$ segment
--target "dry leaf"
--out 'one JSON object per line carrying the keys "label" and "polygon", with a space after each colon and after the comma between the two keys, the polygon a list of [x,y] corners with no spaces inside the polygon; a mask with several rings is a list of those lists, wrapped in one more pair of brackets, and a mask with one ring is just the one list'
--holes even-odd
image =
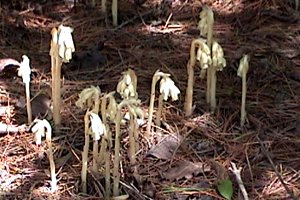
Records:
{"label": "dry leaf", "polygon": [[146,156],[152,156],[157,158],[160,159],[168,160],[171,159],[174,153],[178,148],[182,142],[183,139],[182,136],[173,134],[175,135],[170,135],[163,137],[157,145],[155,145],[148,151]]}
{"label": "dry leaf", "polygon": [[202,172],[203,173],[209,171],[210,171],[210,167],[206,166],[205,164],[201,162],[195,163],[188,161],[180,161],[176,163],[175,164],[175,165],[164,173],[163,174],[165,178],[169,180],[173,180],[175,179],[177,180],[183,178],[189,179],[198,174]]}

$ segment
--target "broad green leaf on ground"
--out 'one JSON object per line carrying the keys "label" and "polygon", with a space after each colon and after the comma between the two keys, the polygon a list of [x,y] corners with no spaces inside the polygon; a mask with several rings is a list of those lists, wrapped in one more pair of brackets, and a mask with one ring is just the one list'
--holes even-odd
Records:
{"label": "broad green leaf on ground", "polygon": [[230,200],[232,199],[233,192],[233,188],[232,183],[230,179],[223,179],[225,180],[220,180],[217,185],[217,188],[219,192],[225,199]]}

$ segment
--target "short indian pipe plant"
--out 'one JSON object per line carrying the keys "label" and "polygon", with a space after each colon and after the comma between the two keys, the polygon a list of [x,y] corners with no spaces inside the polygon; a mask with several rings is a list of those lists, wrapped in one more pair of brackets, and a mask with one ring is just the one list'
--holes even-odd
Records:
{"label": "short indian pipe plant", "polygon": [[102,98],[101,99],[101,114],[103,123],[105,128],[104,131],[104,140],[102,140],[101,145],[99,156],[98,160],[99,160],[100,163],[99,164],[100,166],[102,159],[103,161],[105,157],[105,153],[112,145],[112,141],[110,129],[107,122],[108,121],[116,122],[115,121],[117,110],[117,103],[114,96],[115,92],[111,92],[107,94],[104,94]]}
{"label": "short indian pipe plant", "polygon": [[192,41],[190,51],[190,58],[188,64],[187,63],[188,80],[185,98],[184,108],[186,116],[190,116],[192,113],[193,101],[193,97],[194,77],[194,69],[197,63],[200,65],[201,69],[201,76],[205,75],[206,71],[211,64],[212,63],[211,56],[211,51],[206,42],[204,39],[199,38]]}
{"label": "short indian pipe plant", "polygon": [[98,162],[99,164],[98,157],[98,151],[99,147],[98,142],[100,139],[100,138],[104,133],[104,125],[98,114],[92,113],[94,112],[89,112],[90,130],[90,135],[92,136],[93,140],[93,159],[92,170],[95,174],[98,173]]}
{"label": "short indian pipe plant", "polygon": [[69,62],[72,58],[72,54],[75,50],[75,48],[72,36],[73,29],[72,28],[61,25],[57,29],[54,27],[51,32],[52,38],[50,46],[51,65],[52,77],[52,89],[53,111],[53,116],[54,124],[59,127],[61,120],[60,112],[61,102],[61,81],[60,83],[61,75],[61,67],[63,62]]}
{"label": "short indian pipe plant", "polygon": [[226,59],[225,61],[223,50],[221,46],[215,41],[213,41],[212,48],[212,58],[211,73],[207,75],[210,76],[210,82],[211,80],[210,89],[210,101],[211,111],[214,111],[216,107],[216,85],[217,79],[216,72],[218,71],[222,71],[225,66],[226,68]]}
{"label": "short indian pipe plant", "polygon": [[[138,100],[134,98],[128,98],[130,99],[125,99],[120,102],[117,106],[117,112],[115,120],[115,152],[114,157],[115,157],[114,161],[113,176],[113,195],[115,196],[119,196],[119,192],[120,174],[119,168],[120,160],[120,143],[121,131],[120,127],[122,118],[123,118],[122,109],[126,106],[127,106],[129,110],[131,108],[133,109],[140,103],[139,100]],[[130,111],[133,112],[140,112],[138,111]]]}
{"label": "short indian pipe plant", "polygon": [[[135,180],[139,180],[139,176],[137,171],[136,162],[136,154],[138,147],[139,149],[138,138],[138,120],[139,120],[143,121],[144,117],[144,115],[143,110],[139,107],[140,103],[140,100],[138,100],[137,85],[137,77],[135,73],[132,69],[128,69],[128,70],[122,73],[123,77],[119,82],[117,86],[117,92],[121,95],[123,99],[136,99],[137,104],[132,105],[128,105],[128,111],[125,115],[124,118],[128,118],[129,120],[129,143],[128,154],[131,165],[133,168],[133,176],[137,179]],[[127,113],[128,115],[130,117],[127,117]]]}
{"label": "short indian pipe plant", "polygon": [[[98,162],[99,160],[98,166],[100,169],[102,160],[104,160],[105,170],[105,199],[109,199],[111,194],[111,183],[110,178],[111,180],[110,171],[111,171],[110,164],[110,153],[112,140],[111,136],[111,132],[109,126],[107,122],[107,117],[113,121],[114,121],[116,115],[117,109],[117,104],[115,99],[113,95],[114,95],[115,92],[111,92],[107,94],[104,94],[102,98],[101,99],[101,113],[104,130],[104,135],[102,138],[100,151],[98,157]],[[109,101],[109,105],[107,105],[108,100]]]}
{"label": "short indian pipe plant", "polygon": [[[98,115],[100,103],[100,96],[101,92],[99,87],[92,86],[89,88],[87,88],[82,91],[79,95],[79,99],[75,102],[76,106],[82,109],[87,109],[86,113],[84,117],[85,131],[85,144],[83,149],[82,158],[82,172],[81,176],[82,180],[82,190],[85,194],[87,191],[87,184],[86,180],[87,174],[88,150],[89,150],[89,139],[91,132],[90,125],[91,119],[90,117],[91,113]],[[93,148],[94,148],[93,152],[95,153],[93,157],[93,160],[98,159],[98,153],[95,155],[96,150],[94,149],[97,149],[97,153],[98,151],[98,140],[95,140],[95,138],[97,139],[101,136],[94,137],[94,145]],[[96,161],[92,163],[94,164],[93,169],[97,169],[97,163]],[[99,123],[99,119],[95,119],[98,120]],[[90,111],[88,110],[93,109]],[[101,125],[102,127],[102,122]]]}
{"label": "short indian pipe plant", "polygon": [[153,116],[154,109],[155,95],[155,91],[157,82],[163,77],[168,77],[171,75],[164,73],[159,71],[161,70],[157,70],[154,74],[152,80],[151,88],[150,101],[149,108],[148,119],[147,130],[145,135],[147,139],[149,139],[151,134],[151,128]]}
{"label": "short indian pipe plant", "polygon": [[117,91],[121,96],[123,99],[127,99],[131,97],[136,98],[138,97],[136,90],[137,90],[137,77],[134,71],[130,69],[122,73],[123,75],[122,79],[119,82],[117,86]]}
{"label": "short indian pipe plant", "polygon": [[167,76],[165,76],[161,79],[160,84],[160,93],[158,105],[158,109],[157,111],[155,124],[158,126],[162,125],[161,124],[161,118],[163,106],[163,101],[167,101],[169,98],[170,96],[172,101],[176,101],[178,100],[178,96],[180,93],[180,91],[171,78]]}
{"label": "short indian pipe plant", "polygon": [[241,110],[241,118],[240,125],[243,127],[246,119],[246,99],[247,85],[246,81],[247,81],[246,77],[249,67],[249,62],[250,58],[249,55],[245,55],[241,58],[239,66],[237,73],[238,76],[242,78],[242,93]]}
{"label": "short indian pipe plant", "polygon": [[31,71],[30,66],[30,62],[29,58],[25,55],[23,55],[22,58],[23,59],[21,63],[20,62],[20,66],[18,69],[18,76],[22,77],[23,83],[25,84],[26,102],[27,107],[28,123],[31,124],[32,122],[32,114],[30,98],[30,77]]}
{"label": "short indian pipe plant", "polygon": [[53,192],[57,190],[58,189],[57,184],[57,182],[55,170],[55,164],[53,156],[52,147],[52,141],[51,143],[52,137],[52,129],[50,123],[45,119],[41,120],[39,119],[35,119],[31,128],[31,130],[35,135],[35,141],[37,145],[40,145],[41,144],[41,140],[46,134],[46,141],[48,148],[47,152],[49,160],[50,165],[51,183],[51,191]]}
{"label": "short indian pipe plant", "polygon": [[140,176],[139,176],[137,167],[136,162],[136,155],[139,150],[138,135],[139,137],[138,130],[138,119],[143,120],[144,118],[144,113],[140,106],[140,100],[136,100],[136,103],[135,103],[128,105],[129,121],[129,142],[128,155],[130,162],[131,167],[132,165],[133,176],[139,183],[140,181]]}

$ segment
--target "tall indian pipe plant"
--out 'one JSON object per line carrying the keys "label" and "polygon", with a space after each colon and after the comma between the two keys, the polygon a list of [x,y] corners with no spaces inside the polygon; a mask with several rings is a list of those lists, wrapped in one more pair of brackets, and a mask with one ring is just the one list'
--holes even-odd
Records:
{"label": "tall indian pipe plant", "polygon": [[197,62],[200,64],[201,70],[200,77],[203,78],[207,75],[207,80],[206,101],[210,106],[211,111],[214,112],[216,105],[216,71],[221,71],[226,65],[226,60],[224,59],[224,55],[223,50],[219,44],[213,39],[213,28],[214,18],[212,10],[208,7],[204,6],[200,14],[201,19],[198,24],[200,31],[201,36],[207,37],[206,40],[199,38],[192,41],[190,52],[190,59],[187,65],[188,77],[188,85],[186,90],[185,103],[184,108],[186,116],[190,116],[192,113],[193,92],[194,76],[194,68]]}
{"label": "tall indian pipe plant", "polygon": [[27,107],[28,123],[31,124],[32,122],[32,114],[30,98],[30,77],[31,71],[30,66],[30,62],[29,58],[25,55],[23,55],[22,58],[23,59],[18,70],[18,76],[21,76],[24,84],[25,84],[26,102]]}
{"label": "tall indian pipe plant", "polygon": [[52,77],[52,89],[53,111],[53,115],[54,125],[59,126],[61,122],[60,110],[61,104],[61,67],[63,62],[69,62],[72,58],[72,54],[75,50],[75,48],[72,36],[73,29],[72,28],[61,25],[57,29],[54,27],[51,32],[52,38],[50,46],[51,65]]}

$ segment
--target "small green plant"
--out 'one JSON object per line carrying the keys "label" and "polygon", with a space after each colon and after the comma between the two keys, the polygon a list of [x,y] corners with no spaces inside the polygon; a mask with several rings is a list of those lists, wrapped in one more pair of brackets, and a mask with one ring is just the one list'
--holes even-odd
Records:
{"label": "small green plant", "polygon": [[223,179],[225,180],[220,180],[217,185],[217,188],[220,194],[227,200],[231,200],[232,198],[233,192],[233,188],[232,183],[230,179]]}

